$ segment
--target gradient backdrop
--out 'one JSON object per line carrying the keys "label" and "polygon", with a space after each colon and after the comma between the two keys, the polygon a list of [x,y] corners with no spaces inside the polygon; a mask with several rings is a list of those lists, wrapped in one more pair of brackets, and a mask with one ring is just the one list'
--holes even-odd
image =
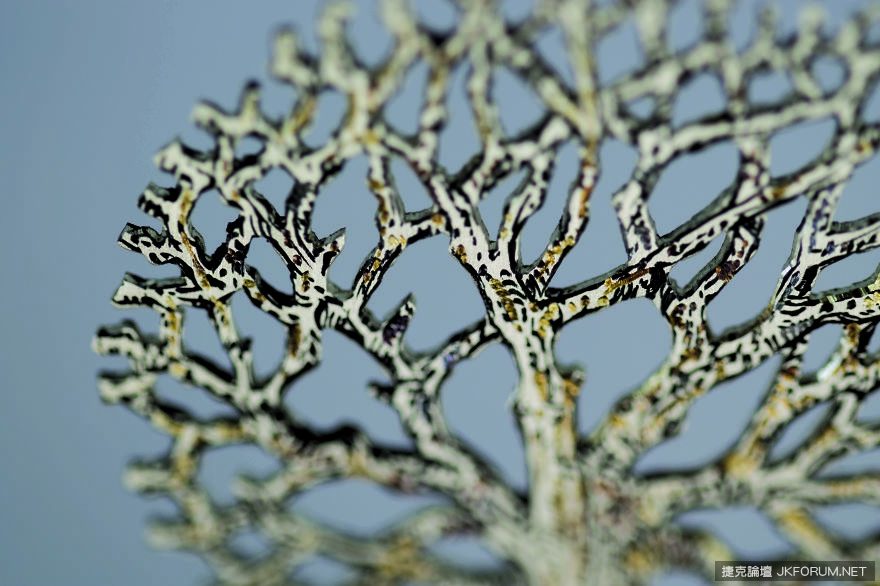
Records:
{"label": "gradient backdrop", "polygon": [[[114,242],[125,222],[156,224],[135,207],[137,196],[149,181],[169,182],[151,166],[152,154],[176,135],[203,149],[211,143],[187,122],[191,107],[205,97],[231,109],[248,78],[264,81],[266,110],[275,115],[287,111],[292,94],[266,76],[272,32],[281,24],[295,24],[310,48],[318,47],[312,27],[321,2],[163,1],[131,4],[95,0],[78,2],[7,2],[0,5],[0,168],[3,208],[0,214],[0,369],[2,385],[0,408],[0,583],[11,585],[193,585],[209,575],[196,557],[149,550],[142,533],[148,513],[172,514],[171,504],[126,493],[119,480],[128,459],[162,453],[167,440],[124,409],[103,407],[94,384],[98,369],[124,367],[124,360],[93,356],[88,344],[97,326],[133,316],[147,331],[155,331],[157,319],[149,310],[121,312],[108,303],[125,270],[152,277],[174,274],[118,247]],[[557,348],[561,359],[586,365],[588,382],[581,396],[580,427],[587,432],[615,400],[642,380],[667,353],[670,334],[650,302],[640,299],[583,320],[566,329]],[[524,487],[525,470],[517,433],[506,404],[517,378],[513,363],[502,347],[494,347],[458,369],[445,388],[444,402],[450,425],[495,462],[513,485]],[[408,339],[415,348],[427,348],[482,314],[481,301],[469,279],[446,252],[446,241],[435,239],[409,249],[370,305],[381,316],[412,290],[419,305]],[[408,445],[394,412],[366,396],[365,381],[382,376],[379,368],[350,342],[328,332],[323,365],[303,379],[286,400],[320,429],[346,421],[359,422],[380,442]],[[699,466],[713,459],[739,435],[777,363],[773,362],[708,394],[693,407],[686,433],[649,453],[637,466],[640,471]],[[608,197],[627,177],[636,158],[632,148],[612,141],[601,148],[602,178],[593,198],[593,219],[582,240],[554,282],[565,285],[601,273],[626,259]],[[715,330],[750,319],[765,307],[805,206],[798,201],[771,213],[763,247],[753,262],[709,308]],[[661,232],[673,228],[711,200],[735,175],[735,148],[725,143],[672,164],[650,202]],[[365,161],[355,159],[319,199],[314,228],[322,235],[346,225],[348,245],[330,275],[345,286],[377,236],[372,220],[374,200],[364,186]],[[439,497],[395,498],[383,490],[348,480],[297,498],[294,507],[347,530],[368,533]],[[681,523],[715,527],[740,555],[773,557],[787,546],[755,510],[689,513]],[[834,124],[821,120],[780,133],[772,142],[774,172],[793,170],[822,150]],[[238,470],[271,471],[277,464],[253,448],[230,448],[208,456],[203,476],[221,501],[229,499],[228,481]],[[462,68],[453,79],[452,123],[442,139],[441,162],[457,167],[475,151],[478,145],[464,98]],[[575,168],[575,149],[565,148],[545,207],[526,230],[525,255],[535,256],[555,224]],[[281,355],[282,328],[237,298],[234,307],[243,332],[254,336],[258,369],[269,370]],[[839,217],[853,218],[880,210],[876,189],[880,167],[876,158],[860,170],[842,198]],[[362,2],[350,29],[356,46],[372,64],[391,48],[372,1]],[[622,28],[599,46],[601,81],[612,79],[641,60],[632,28]],[[536,101],[510,74],[498,80],[503,120],[508,129],[519,129],[541,114]],[[675,110],[679,121],[723,106],[717,83],[700,77],[683,89]],[[853,536],[880,526],[878,509],[852,504],[823,513],[825,522]],[[211,247],[220,242],[231,214],[216,200],[201,198],[193,220]],[[819,284],[824,288],[866,278],[878,267],[877,250],[826,270]],[[416,69],[388,115],[403,129],[414,125],[424,70]],[[670,37],[674,46],[686,46],[700,34],[698,2],[686,1],[673,13]],[[204,317],[190,311],[186,342],[209,354],[221,351]],[[343,100],[330,94],[321,103],[312,141],[322,141],[342,114]],[[488,553],[469,543],[444,543],[437,551],[475,565],[495,563]],[[807,363],[814,369],[827,357],[841,332],[828,326],[814,336]],[[271,282],[286,279],[286,270],[267,248],[256,247],[249,259]],[[441,0],[416,2],[421,17],[441,28],[452,25],[456,14]],[[497,225],[503,199],[518,182],[519,176],[500,185],[481,209],[488,225]],[[757,2],[746,2],[731,16],[735,42],[747,41]],[[181,387],[162,381],[160,392],[207,414],[222,408],[208,399],[191,400]],[[567,76],[559,33],[543,37],[538,49]],[[345,572],[320,560],[297,576],[332,583]],[[862,3],[838,0],[825,2],[831,29]],[[672,272],[682,283],[708,262],[720,243]],[[771,99],[784,89],[784,80],[770,76],[753,86],[754,99]],[[427,204],[427,195],[400,169],[407,207]],[[778,449],[792,448],[821,414],[821,407],[804,418]],[[284,179],[272,176],[261,185],[277,203],[284,199]],[[801,2],[781,2],[783,29],[790,30]],[[528,14],[529,0],[502,2],[511,20]],[[877,451],[840,465],[880,469]],[[835,84],[842,72],[831,62],[819,70],[824,83]],[[659,579],[658,584],[698,584],[696,578],[679,575]],[[870,102],[868,116],[880,118],[880,95]],[[241,546],[260,549],[259,539],[245,535]],[[876,396],[865,409],[880,417],[880,402]]]}

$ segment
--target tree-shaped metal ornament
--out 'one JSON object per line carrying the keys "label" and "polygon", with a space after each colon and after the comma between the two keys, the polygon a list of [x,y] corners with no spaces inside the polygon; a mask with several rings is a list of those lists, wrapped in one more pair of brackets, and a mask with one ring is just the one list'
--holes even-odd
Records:
{"label": "tree-shaped metal ornament", "polygon": [[[179,506],[180,519],[153,527],[153,538],[164,547],[194,551],[209,563],[219,584],[295,584],[290,572],[317,554],[347,563],[359,584],[640,584],[673,567],[712,577],[715,560],[734,559],[726,545],[711,533],[685,529],[671,521],[685,510],[750,505],[767,515],[804,560],[880,560],[880,537],[848,542],[824,528],[811,514],[817,505],[847,502],[880,503],[880,477],[869,473],[830,478],[816,475],[834,457],[878,447],[880,428],[855,418],[863,399],[880,385],[880,359],[866,350],[880,316],[880,277],[832,291],[815,290],[820,271],[842,259],[880,246],[880,213],[854,221],[835,221],[836,204],[853,171],[874,155],[880,141],[880,124],[862,116],[866,99],[880,77],[880,46],[867,35],[880,14],[873,5],[828,35],[814,12],[805,12],[797,32],[782,39],[766,14],[747,47],[737,51],[727,34],[728,1],[705,1],[703,38],[689,47],[673,51],[665,38],[669,0],[592,4],[587,0],[545,0],[521,23],[507,23],[490,0],[459,0],[456,27],[442,34],[419,23],[404,0],[383,3],[383,18],[396,43],[378,67],[364,65],[344,37],[348,6],[331,4],[320,21],[321,54],[305,52],[291,30],[277,36],[271,72],[296,90],[291,114],[275,120],[261,112],[258,86],[248,85],[235,113],[204,103],[194,109],[194,122],[214,136],[215,147],[203,153],[174,141],[157,154],[156,165],[176,178],[174,187],[149,186],[137,201],[141,210],[162,222],[162,230],[128,224],[118,240],[125,248],[181,270],[176,278],[152,279],[127,274],[112,300],[119,307],[150,307],[162,317],[158,335],[143,333],[129,320],[97,332],[95,351],[129,358],[130,371],[100,376],[102,399],[123,404],[173,439],[171,450],[157,462],[133,464],[125,479],[133,490],[167,495]],[[576,413],[577,394],[591,392],[581,369],[560,364],[553,345],[567,324],[635,298],[648,298],[668,324],[673,342],[667,359],[642,384],[617,403],[588,437],[579,437]],[[510,351],[520,376],[511,402],[528,468],[528,494],[520,494],[447,427],[440,404],[445,382],[457,366],[495,343]],[[415,447],[411,450],[385,448],[352,426],[321,434],[282,402],[304,374],[320,363],[324,330],[334,330],[354,342],[383,368],[388,379],[369,385],[374,398],[392,404]],[[417,307],[411,296],[382,320],[365,307],[406,248],[428,238],[442,239],[482,296],[486,316],[427,351],[412,351],[405,334]],[[782,364],[745,432],[721,459],[693,472],[635,475],[631,467],[645,451],[680,433],[683,420],[698,397],[778,356]],[[430,492],[447,496],[449,505],[427,508],[370,540],[347,535],[298,515],[284,505],[292,495],[338,478],[362,478],[403,493]],[[589,223],[592,191],[600,173],[597,150],[609,138],[634,146],[639,155],[632,175],[612,196],[628,260],[608,273],[559,289],[552,278]],[[758,251],[768,212],[795,200],[806,201],[806,211],[772,298],[758,318],[719,333],[707,326],[707,307]],[[356,156],[368,159],[367,188],[375,198],[379,240],[350,283],[331,282],[327,272],[346,244],[343,230],[322,238],[312,230],[313,209],[325,186]],[[689,221],[661,235],[647,205],[661,172],[677,158],[727,140],[740,152],[735,181]],[[254,444],[284,464],[272,477],[239,479],[233,505],[217,505],[195,478],[205,452],[231,444]],[[579,145],[580,165],[554,233],[537,261],[526,265],[520,251],[522,229],[543,203],[559,149],[571,141]],[[467,63],[467,94],[483,150],[456,171],[438,163],[438,137],[447,124],[450,74]],[[286,350],[277,372],[256,377],[249,340],[239,334],[229,300],[238,291],[287,329]],[[768,143],[774,134],[794,124],[829,117],[837,123],[833,139],[817,158],[789,175],[771,176]],[[504,133],[490,80],[499,68],[518,76],[539,98],[547,115],[515,136]],[[634,23],[645,60],[636,70],[602,86],[597,80],[596,44],[625,21]],[[684,82],[703,72],[716,77],[727,99],[723,111],[673,126],[672,103]],[[416,131],[406,135],[386,122],[382,110],[400,89],[404,76],[419,62],[429,69]],[[163,375],[202,389],[234,408],[235,416],[204,419],[160,399],[153,385]],[[472,571],[436,557],[426,548],[438,538],[475,535],[506,564],[498,570]],[[238,217],[227,226],[225,243],[210,251],[189,219],[197,199],[217,195]],[[184,309],[206,312],[232,364],[229,369],[183,344]],[[315,116],[319,94],[329,88],[347,97],[347,113],[329,140],[315,149],[301,139]],[[767,452],[794,418],[821,403],[830,404],[829,415],[795,451],[777,462]],[[289,269],[291,293],[272,288],[248,262],[249,246],[260,238],[271,245]],[[837,350],[817,373],[805,373],[801,363],[812,333],[826,323],[845,326]],[[535,51],[535,38],[550,25],[562,30],[574,82],[568,83]],[[771,70],[787,72],[792,89],[778,104],[754,105],[746,92],[752,78]],[[477,207],[496,184],[523,170],[526,177],[504,204],[500,226],[486,226]],[[432,199],[426,209],[406,209],[391,172],[392,160],[404,161]],[[685,286],[668,277],[672,269],[721,237],[724,243],[716,257]],[[277,209],[253,185],[275,168],[295,181],[283,209]],[[273,545],[269,554],[250,560],[235,552],[228,540],[241,529],[255,529]],[[845,66],[845,79],[831,92],[818,83],[811,65],[830,56]],[[654,101],[651,114],[637,117],[628,106],[643,97]],[[246,137],[261,141],[259,152],[237,156],[236,148]]]}

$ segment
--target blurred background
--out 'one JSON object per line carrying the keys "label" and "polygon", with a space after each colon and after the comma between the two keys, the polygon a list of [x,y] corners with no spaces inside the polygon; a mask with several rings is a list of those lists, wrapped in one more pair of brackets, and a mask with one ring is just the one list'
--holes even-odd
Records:
{"label": "blurred background", "polygon": [[[0,5],[0,172],[6,207],[0,215],[1,282],[0,401],[0,583],[14,585],[197,584],[210,574],[196,556],[150,550],[143,536],[148,515],[173,515],[171,503],[126,493],[119,479],[129,459],[161,455],[169,442],[125,409],[102,406],[94,383],[99,369],[125,368],[125,360],[94,356],[89,342],[98,326],[133,317],[146,332],[157,330],[157,317],[150,310],[118,311],[108,301],[126,271],[156,277],[176,274],[114,244],[125,223],[157,225],[135,207],[136,198],[150,180],[166,186],[171,180],[152,167],[152,154],[177,135],[198,149],[211,147],[211,140],[189,124],[190,109],[202,98],[233,109],[246,80],[262,82],[264,110],[275,116],[288,112],[293,92],[267,77],[271,38],[281,24],[295,25],[308,49],[318,50],[314,26],[323,2],[162,1],[136,4],[92,0],[79,2],[7,2]],[[668,353],[670,338],[665,322],[647,300],[635,300],[577,322],[563,331],[557,348],[561,360],[586,366],[587,382],[580,399],[579,428],[589,432],[617,399],[641,382]],[[526,474],[520,442],[508,405],[517,376],[512,359],[497,345],[459,367],[445,386],[443,402],[450,426],[493,462],[513,486],[524,489]],[[447,241],[437,238],[412,246],[393,269],[369,306],[381,317],[412,291],[419,306],[407,338],[415,349],[427,349],[484,313],[477,290],[446,251]],[[366,395],[366,381],[383,377],[378,366],[352,343],[328,331],[323,364],[297,384],[286,403],[321,430],[346,422],[360,424],[378,443],[410,446],[393,410]],[[647,453],[637,466],[639,472],[698,467],[716,458],[741,433],[779,363],[775,360],[708,394],[692,408],[685,433]],[[806,205],[798,200],[771,213],[760,253],[708,309],[714,332],[755,317],[768,302]],[[609,197],[631,172],[636,151],[611,140],[601,148],[602,178],[593,196],[591,225],[553,282],[564,286],[605,272],[626,259]],[[365,187],[366,161],[352,160],[318,199],[314,228],[321,237],[346,226],[347,244],[330,277],[348,287],[361,259],[376,241],[375,200]],[[671,230],[709,202],[736,176],[736,149],[729,143],[676,160],[664,174],[649,204],[662,234]],[[400,497],[358,481],[340,481],[298,497],[292,506],[316,519],[359,534],[369,534],[442,496]],[[742,556],[773,558],[789,546],[756,510],[689,512],[680,523],[713,528]],[[778,133],[771,143],[774,174],[792,171],[819,154],[832,135],[834,123],[824,119]],[[555,226],[576,167],[576,148],[563,148],[544,208],[529,223],[523,248],[526,261],[535,258]],[[220,502],[230,502],[229,480],[238,472],[267,473],[279,465],[255,448],[224,448],[206,456],[202,476]],[[464,67],[452,77],[451,122],[441,139],[441,162],[455,169],[479,149],[464,94]],[[268,372],[282,356],[283,330],[242,298],[232,301],[241,330],[254,337],[257,371]],[[367,63],[378,63],[392,48],[372,0],[360,2],[350,28],[352,42]],[[539,101],[511,74],[496,79],[502,120],[511,133],[541,116]],[[633,27],[625,25],[598,47],[600,82],[608,82],[642,62]],[[880,168],[877,157],[858,171],[842,197],[837,219],[854,219],[880,210],[876,189]],[[713,78],[700,76],[681,89],[674,118],[680,123],[723,107],[724,97]],[[866,505],[848,505],[821,512],[820,521],[856,538],[880,527],[880,511]],[[823,290],[865,279],[876,271],[880,257],[877,250],[841,262],[824,272],[818,286]],[[232,213],[216,199],[200,198],[192,219],[212,250],[223,239]],[[414,127],[426,70],[415,68],[387,114],[391,123],[403,129]],[[701,36],[700,2],[685,0],[671,14],[669,37],[674,48],[687,46]],[[343,114],[343,97],[323,94],[309,142],[322,143]],[[207,354],[222,352],[204,315],[189,311],[185,342]],[[476,567],[497,563],[488,552],[469,542],[440,543],[437,553]],[[455,25],[456,11],[443,0],[415,1],[420,18],[441,30]],[[747,44],[760,2],[742,2],[731,15],[732,38],[739,47]],[[806,366],[816,370],[829,355],[841,331],[828,325],[813,335]],[[286,270],[270,249],[256,245],[247,259],[272,283],[286,280]],[[163,379],[159,392],[202,413],[222,412],[222,407]],[[563,76],[569,76],[560,32],[551,29],[536,46]],[[522,178],[518,175],[497,186],[481,209],[488,226],[498,226],[503,199]],[[394,167],[408,210],[426,206],[428,196],[399,163]],[[345,576],[345,570],[320,559],[296,576],[330,584]],[[752,100],[774,100],[787,90],[783,76],[768,76],[750,89]],[[794,448],[823,414],[821,405],[802,418],[776,449]],[[708,263],[721,242],[673,270],[673,277],[683,284]],[[831,0],[823,3],[830,31],[864,2]],[[877,450],[834,464],[842,469],[880,469]],[[793,30],[802,1],[778,3],[782,32]],[[258,185],[278,205],[286,194],[285,178],[271,175]],[[498,3],[511,22],[527,17],[531,0],[510,0]],[[843,73],[833,62],[817,72],[824,84],[840,83]],[[699,584],[697,578],[672,574],[656,584]],[[880,98],[875,90],[865,117],[880,119]],[[880,418],[880,400],[875,396],[863,409]],[[257,536],[244,536],[242,548],[263,548]]]}

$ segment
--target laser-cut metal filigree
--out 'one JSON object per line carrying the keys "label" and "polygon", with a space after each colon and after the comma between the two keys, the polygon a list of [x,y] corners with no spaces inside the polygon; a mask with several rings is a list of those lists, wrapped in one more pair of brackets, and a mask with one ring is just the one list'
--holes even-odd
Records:
{"label": "laser-cut metal filigree", "polygon": [[[99,330],[95,350],[129,357],[130,372],[101,375],[101,397],[122,403],[174,439],[170,453],[158,462],[134,465],[126,477],[132,489],[169,494],[181,508],[180,521],[155,528],[154,537],[165,547],[191,549],[204,557],[224,584],[287,584],[289,570],[319,552],[356,568],[359,583],[640,584],[657,572],[674,566],[712,575],[714,561],[733,557],[718,538],[670,523],[682,511],[747,503],[765,512],[796,548],[798,559],[880,559],[880,537],[847,543],[826,530],[810,516],[813,505],[845,502],[880,503],[880,477],[817,478],[815,473],[836,456],[878,446],[880,428],[854,419],[861,400],[880,385],[880,359],[865,350],[880,316],[880,277],[835,291],[813,291],[820,270],[850,255],[880,246],[880,213],[847,223],[833,220],[836,202],[853,170],[874,155],[880,141],[880,124],[863,120],[863,104],[880,76],[880,47],[866,36],[880,14],[875,4],[828,36],[815,12],[805,12],[798,33],[783,40],[766,14],[748,47],[738,54],[726,35],[727,0],[708,0],[704,7],[704,36],[698,43],[674,53],[665,42],[667,0],[592,5],[586,0],[545,0],[524,22],[506,24],[489,0],[461,0],[457,28],[442,35],[419,24],[403,0],[385,1],[382,15],[397,44],[376,69],[362,64],[344,39],[345,5],[331,5],[320,22],[321,56],[305,53],[290,30],[278,36],[271,73],[296,89],[291,115],[276,121],[260,112],[258,87],[249,84],[235,113],[204,103],[195,108],[194,122],[214,135],[216,148],[202,153],[175,141],[157,155],[157,165],[177,178],[171,189],[150,185],[138,201],[141,209],[163,223],[163,231],[128,224],[119,243],[156,264],[173,264],[182,270],[178,278],[148,280],[128,273],[112,300],[120,307],[151,307],[162,317],[158,335],[143,334],[131,321]],[[590,437],[578,437],[575,411],[584,373],[558,363],[552,347],[566,324],[637,296],[650,299],[669,324],[674,339],[669,357],[647,380],[615,406]],[[413,451],[385,449],[352,427],[320,435],[282,405],[284,392],[296,392],[296,380],[321,361],[321,332],[331,328],[354,341],[383,367],[389,380],[371,387],[376,397],[393,405],[416,447]],[[521,430],[529,474],[528,495],[519,495],[447,428],[439,404],[443,383],[457,365],[493,343],[509,348],[520,374],[512,409]],[[404,338],[416,301],[407,297],[386,320],[365,309],[384,276],[409,245],[429,237],[448,238],[449,251],[468,272],[485,302],[486,318],[454,334],[431,352],[412,352]],[[779,355],[783,364],[745,433],[721,460],[696,472],[636,478],[630,468],[643,452],[676,434],[697,397]],[[369,542],[342,535],[289,512],[283,502],[298,491],[338,478],[360,477],[403,492],[437,491],[454,504],[426,510]],[[629,260],[610,273],[564,289],[551,286],[553,276],[586,227],[598,173],[597,148],[608,137],[624,141],[639,150],[633,176],[612,196]],[[748,263],[758,248],[768,212],[798,198],[808,203],[792,253],[763,314],[723,333],[707,327],[706,306]],[[375,219],[381,238],[347,289],[327,279],[329,267],[345,245],[342,231],[320,239],[311,229],[311,213],[322,188],[353,158],[369,159],[368,188],[378,203]],[[646,202],[663,169],[678,156],[728,140],[740,151],[736,181],[687,223],[662,236],[656,229]],[[194,479],[203,453],[234,442],[256,444],[285,464],[272,478],[241,480],[236,505],[219,508]],[[519,246],[524,224],[542,205],[557,151],[568,140],[580,144],[581,164],[556,230],[537,262],[524,265]],[[438,133],[446,126],[449,72],[464,60],[470,63],[466,87],[483,149],[459,171],[449,172],[437,162]],[[240,337],[228,301],[237,290],[287,328],[286,354],[276,373],[255,377],[249,340]],[[837,122],[834,138],[816,159],[789,175],[774,177],[769,172],[768,140],[791,124],[828,117]],[[547,111],[539,122],[514,136],[504,134],[490,84],[494,68],[506,68],[529,84]],[[637,70],[601,87],[593,58],[597,41],[631,18],[646,58]],[[452,567],[428,554],[423,547],[442,536],[478,534],[510,567],[482,574]],[[683,82],[704,71],[718,77],[727,99],[723,112],[672,127],[672,102]],[[383,121],[383,108],[399,89],[404,75],[419,60],[431,69],[415,134],[406,136]],[[201,420],[158,399],[153,384],[163,374],[200,388],[236,409],[235,417]],[[238,214],[219,249],[210,252],[189,220],[195,201],[211,189]],[[229,370],[182,344],[185,307],[207,311],[232,364]],[[301,140],[315,113],[318,94],[329,87],[348,97],[348,113],[327,143],[312,149]],[[823,401],[831,405],[830,417],[789,457],[770,463],[767,451],[793,418]],[[290,269],[292,294],[272,288],[246,260],[250,243],[263,237]],[[802,359],[812,332],[829,322],[846,326],[838,349],[817,375],[802,373]],[[532,47],[537,34],[553,24],[563,31],[575,83],[568,86]],[[794,88],[780,103],[758,106],[747,101],[751,78],[770,69],[788,72]],[[406,210],[389,169],[395,156],[413,169],[434,202],[424,210]],[[496,183],[525,168],[528,176],[506,202],[498,231],[481,220],[478,205]],[[684,287],[667,277],[676,263],[699,252],[721,234],[725,242],[715,259]],[[271,169],[282,169],[296,181],[283,210],[276,210],[253,185]],[[273,543],[273,552],[258,560],[243,560],[228,547],[231,534],[253,527]],[[822,89],[810,67],[820,56],[832,56],[846,67],[845,80],[833,91]],[[633,115],[626,106],[643,97],[653,98],[654,112],[644,119]],[[248,136],[262,141],[260,152],[238,158],[235,147]]]}

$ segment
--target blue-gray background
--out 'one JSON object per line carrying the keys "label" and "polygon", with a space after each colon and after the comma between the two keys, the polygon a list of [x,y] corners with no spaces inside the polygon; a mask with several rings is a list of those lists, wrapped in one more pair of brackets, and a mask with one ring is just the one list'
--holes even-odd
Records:
{"label": "blue-gray background", "polygon": [[[3,181],[0,239],[2,282],[0,289],[2,399],[0,403],[0,583],[13,585],[194,584],[209,574],[195,557],[149,550],[142,534],[148,513],[173,513],[171,505],[125,493],[119,476],[130,457],[161,454],[168,441],[123,409],[102,407],[94,385],[98,368],[122,368],[124,361],[93,356],[88,345],[97,326],[133,316],[149,331],[157,324],[149,311],[119,312],[108,300],[126,270],[153,277],[173,274],[115,246],[115,239],[125,222],[153,224],[134,207],[137,195],[149,181],[168,182],[150,163],[154,152],[176,135],[203,149],[211,144],[187,122],[190,108],[203,97],[232,108],[246,79],[265,81],[265,109],[276,115],[288,109],[292,94],[266,77],[271,35],[280,24],[297,24],[308,47],[317,48],[313,25],[320,2],[32,2],[0,4],[0,175]],[[634,301],[574,324],[560,336],[559,357],[586,365],[588,380],[581,401],[580,426],[587,432],[616,398],[638,383],[662,358],[670,340],[665,325],[648,301]],[[506,404],[515,381],[514,365],[503,349],[495,346],[458,369],[445,388],[444,404],[451,426],[480,449],[515,486],[522,487],[526,478],[519,441]],[[394,269],[371,305],[381,315],[412,290],[420,307],[409,334],[412,346],[425,349],[481,315],[482,307],[473,285],[445,252],[445,241],[438,239],[412,247]],[[408,444],[392,411],[365,396],[365,381],[383,376],[377,366],[350,343],[331,333],[326,340],[324,364],[290,391],[288,404],[321,429],[346,421],[360,422],[379,442]],[[714,391],[694,406],[686,433],[651,452],[637,467],[646,472],[676,465],[697,466],[713,459],[742,429],[776,365],[776,361]],[[716,330],[754,317],[768,301],[805,205],[801,201],[772,212],[762,252],[709,309]],[[599,274],[625,259],[608,198],[633,167],[633,150],[611,142],[602,149],[603,176],[594,198],[593,223],[555,281],[561,285]],[[734,147],[723,144],[675,163],[662,179],[650,204],[661,230],[669,230],[705,204],[734,177]],[[357,160],[328,188],[316,211],[316,229],[321,235],[348,226],[348,245],[331,275],[345,285],[377,236],[372,221],[374,201],[364,186],[364,161]],[[297,509],[351,531],[367,533],[438,497],[392,499],[388,493],[356,482],[342,482],[295,500]],[[714,527],[741,555],[772,557],[786,546],[757,512],[745,510],[693,513],[681,522]],[[832,123],[819,121],[779,134],[772,142],[774,173],[791,171],[820,151],[830,136]],[[230,449],[207,458],[203,478],[221,500],[229,500],[228,481],[237,470],[268,471],[278,465],[255,450]],[[556,221],[575,166],[574,148],[563,150],[547,204],[528,228],[525,254],[535,256]],[[442,143],[442,162],[458,166],[478,147],[464,99],[461,69],[454,77],[451,126]],[[234,304],[244,331],[254,336],[258,369],[268,370],[280,354],[281,328],[238,299]],[[880,209],[875,189],[880,170],[876,159],[861,169],[844,195],[839,215],[849,220]],[[519,129],[539,114],[535,99],[510,74],[497,79],[505,127]],[[350,32],[368,62],[376,62],[391,47],[371,2],[361,2]],[[624,28],[599,47],[600,74],[605,82],[640,61],[630,28]],[[878,527],[878,509],[856,505],[823,510],[821,519],[843,533],[856,537]],[[677,122],[723,105],[711,78],[699,78],[683,89],[676,111]],[[216,246],[231,215],[216,201],[203,197],[195,211],[194,223]],[[822,289],[869,277],[880,257],[868,253],[825,272]],[[699,34],[698,2],[686,1],[673,13],[670,40],[684,47]],[[416,70],[388,115],[402,129],[414,125],[422,71]],[[219,351],[203,317],[190,311],[187,341],[205,352]],[[817,368],[832,349],[840,328],[826,327],[815,335],[807,366]],[[441,1],[416,2],[422,18],[442,29],[454,22],[454,13]],[[163,380],[160,392],[207,414],[221,407]],[[320,141],[341,113],[340,96],[327,95],[312,139]],[[744,3],[731,18],[738,45],[747,40],[757,2]],[[256,248],[250,260],[279,286],[285,271],[270,252]],[[447,543],[436,551],[475,564],[491,563],[487,555],[463,544]],[[517,179],[501,184],[482,210],[489,226],[497,226],[502,201]],[[539,49],[567,76],[558,32],[542,38]],[[786,82],[770,75],[752,88],[754,100],[775,99]],[[831,29],[861,2],[825,2]],[[682,283],[708,262],[718,244],[673,273]],[[399,170],[408,207],[424,206],[426,195]],[[301,575],[332,582],[342,571],[320,562]],[[790,449],[821,415],[821,405],[778,450]],[[529,13],[529,0],[503,2],[503,8],[514,21]],[[880,470],[876,451],[841,466]],[[781,28],[792,29],[800,2],[784,2]],[[839,83],[840,70],[832,61],[817,72],[825,84]],[[264,183],[272,199],[284,198],[277,176]],[[880,118],[880,98],[869,101],[868,117]],[[876,398],[865,407],[865,416],[880,416]],[[260,548],[258,537],[250,537],[243,547]],[[675,576],[664,583],[693,582],[693,578]]]}

